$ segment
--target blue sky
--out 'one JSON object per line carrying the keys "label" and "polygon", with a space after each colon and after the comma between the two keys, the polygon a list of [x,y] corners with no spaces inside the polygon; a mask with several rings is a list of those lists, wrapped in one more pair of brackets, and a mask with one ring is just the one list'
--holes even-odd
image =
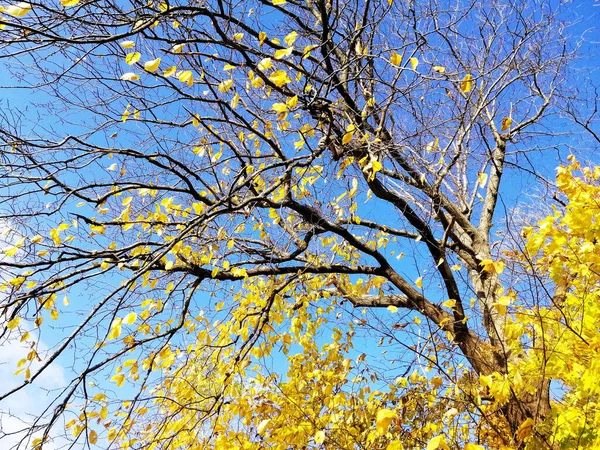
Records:
{"label": "blue sky", "polygon": [[[571,1],[565,22],[576,22],[569,30],[570,35],[581,37],[582,41],[580,52],[581,58],[574,63],[579,76],[575,81],[583,92],[590,92],[592,85],[600,85],[600,70],[598,66],[600,37],[597,26],[600,12],[600,6],[595,6],[591,0]],[[593,143],[579,128],[574,128],[563,118],[556,116],[550,126],[560,133],[568,133],[569,148],[561,143],[556,150],[550,150],[543,154],[533,155],[534,162],[545,177],[552,179],[555,166],[561,163],[570,151],[575,150],[579,157],[600,162],[598,156],[594,152],[598,150],[597,143]],[[53,100],[40,91],[25,90],[12,87],[0,90],[0,106],[4,109],[15,109],[24,113],[26,119],[23,124],[25,130],[30,126],[51,125],[60,132],[63,126],[58,118],[45,116],[43,104]],[[515,175],[508,173],[504,183],[501,208],[505,207],[508,211],[518,202],[523,202],[523,208],[535,208],[536,197],[530,197],[532,185],[536,184],[535,177],[521,174]],[[63,338],[61,330],[49,328],[43,339],[50,347]],[[13,86],[16,82],[7,75],[9,71],[6,67],[0,74],[0,85]],[[577,105],[582,115],[590,112],[593,105],[578,101]],[[407,278],[415,280],[419,274],[412,268],[407,271]],[[372,349],[375,341],[367,339],[360,344],[367,349]],[[372,313],[375,317],[387,317],[390,313],[385,310]],[[275,370],[282,370],[283,364],[273,360]],[[78,293],[76,289],[70,296],[77,299]],[[68,118],[72,120],[81,120],[84,116]],[[402,263],[394,263],[401,269]],[[359,346],[357,354],[363,350]],[[545,195],[543,189],[539,195]],[[410,316],[404,320],[412,320]],[[42,104],[41,108],[35,105]],[[373,214],[378,213],[374,209]],[[328,338],[324,336],[324,342]]]}

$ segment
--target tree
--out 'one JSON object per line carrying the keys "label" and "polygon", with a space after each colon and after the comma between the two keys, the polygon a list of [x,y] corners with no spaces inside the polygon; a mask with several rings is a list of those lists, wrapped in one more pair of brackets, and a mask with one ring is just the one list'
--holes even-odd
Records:
{"label": "tree", "polygon": [[537,286],[546,291],[549,279],[554,290],[545,296],[551,300],[534,304],[522,300],[514,326],[527,334],[530,347],[526,358],[518,369],[523,373],[529,373],[537,379],[559,380],[565,393],[560,402],[554,404],[551,412],[552,418],[546,425],[554,428],[545,430],[546,434],[552,436],[553,443],[561,448],[594,448],[599,442],[596,409],[598,387],[593,380],[597,379],[596,355],[598,347],[598,257],[595,249],[598,243],[598,210],[600,167],[582,167],[572,155],[568,166],[558,168],[557,185],[567,205],[565,210],[557,210],[534,227],[526,228],[527,244],[525,255],[526,264],[534,280],[545,280]]}
{"label": "tree", "polygon": [[[502,220],[496,217],[504,170],[524,168],[541,179],[537,154],[558,137],[549,130],[572,81],[569,69],[577,42],[569,40],[553,2],[426,2],[226,1],[129,2],[61,0],[61,7],[44,2],[18,3],[3,8],[2,55],[16,80],[55,99],[43,105],[45,118],[5,108],[1,122],[3,187],[2,208],[9,244],[4,253],[4,340],[21,339],[32,349],[18,365],[23,384],[1,396],[4,400],[38,379],[49,366],[70,356],[73,378],[52,400],[21,442],[40,447],[66,426],[75,441],[125,448],[364,448],[524,447],[526,440],[552,448],[561,437],[555,433],[550,384],[559,372],[535,373],[543,359],[517,329],[512,308],[519,279],[507,272],[493,233],[502,233]],[[69,336],[45,355],[36,347],[59,327]],[[394,351],[393,358],[372,351],[377,341]],[[534,307],[538,329],[545,319]],[[43,361],[36,370],[29,366],[38,358]]]}

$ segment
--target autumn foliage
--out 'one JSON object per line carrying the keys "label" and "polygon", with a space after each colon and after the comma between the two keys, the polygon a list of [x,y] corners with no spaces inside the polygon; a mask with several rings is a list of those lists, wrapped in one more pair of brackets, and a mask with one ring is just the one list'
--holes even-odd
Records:
{"label": "autumn foliage", "polygon": [[547,163],[540,157],[532,171],[522,164],[561,137],[548,132],[572,89],[570,66],[576,54],[562,21],[563,6],[552,2],[400,1],[328,2],[323,0],[173,1],[62,0],[58,2],[17,2],[1,7],[0,54],[15,83],[41,96],[31,108],[45,113],[37,117],[13,107],[0,114],[0,220],[3,227],[0,266],[1,346],[25,345],[26,351],[13,370],[19,385],[0,391],[0,419],[11,415],[1,404],[37,384],[52,367],[64,366],[69,380],[43,397],[44,406],[16,432],[16,447],[40,450],[58,445],[118,449],[454,449],[593,448],[600,445],[598,406],[598,288],[600,168],[582,168],[573,156],[558,172],[554,200],[546,199],[550,217],[516,224],[502,207],[505,176],[525,178]]}

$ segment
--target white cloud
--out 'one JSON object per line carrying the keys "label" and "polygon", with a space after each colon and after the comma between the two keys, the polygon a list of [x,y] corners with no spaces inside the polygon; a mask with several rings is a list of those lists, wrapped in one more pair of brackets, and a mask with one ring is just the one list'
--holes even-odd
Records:
{"label": "white cloud", "polygon": [[[55,363],[49,366],[35,381],[9,396],[0,403],[0,446],[2,450],[31,448],[30,440],[39,435],[29,436],[28,429],[38,416],[43,414],[45,407],[53,400],[53,391],[65,386],[64,369],[59,365]],[[23,375],[15,376],[18,361],[25,358],[30,349],[15,338],[11,338],[0,346],[0,392],[5,393],[20,385],[23,380]],[[63,446],[66,442],[61,439],[44,445],[44,450],[55,450]],[[47,349],[41,342],[36,349],[43,355]],[[32,373],[40,366],[40,362],[34,362],[31,367]]]}
{"label": "white cloud", "polygon": [[[0,450],[30,449],[32,439],[39,436],[39,433],[31,435],[28,431],[35,420],[42,415],[46,407],[53,399],[53,391],[65,386],[65,377],[63,367],[54,362],[32,383],[13,393],[4,399],[0,401]],[[13,331],[9,336],[4,336],[0,342],[0,396],[21,385],[24,379],[22,374],[18,376],[14,375],[19,361],[26,357],[31,349],[27,343],[21,343],[19,335]],[[16,237],[8,222],[0,220],[0,249],[9,247],[16,241]],[[65,446],[66,440],[58,439],[45,445],[43,450],[57,450]],[[35,348],[38,354],[43,359],[49,348],[42,342],[38,342]],[[7,256],[0,251],[0,263],[6,263],[16,258]],[[34,359],[30,367],[32,374],[43,364]],[[8,312],[4,312],[0,318],[0,328],[4,328]],[[8,274],[0,265],[0,283]],[[0,291],[0,305],[7,299]],[[21,328],[25,328],[28,324],[21,322]]]}

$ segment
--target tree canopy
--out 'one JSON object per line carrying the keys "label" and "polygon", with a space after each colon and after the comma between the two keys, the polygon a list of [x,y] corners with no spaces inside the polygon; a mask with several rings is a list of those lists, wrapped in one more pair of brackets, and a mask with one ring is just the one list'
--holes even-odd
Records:
{"label": "tree canopy", "polygon": [[[568,5],[546,0],[481,2],[473,1],[180,0],[170,1],[62,0],[12,3],[0,8],[0,53],[14,89],[29,89],[37,95],[25,109],[6,104],[0,115],[0,221],[4,228],[0,275],[0,345],[27,347],[14,369],[18,383],[0,391],[0,421],[12,415],[2,404],[36,385],[55,366],[65,367],[65,382],[39,397],[45,407],[14,429],[0,428],[0,437],[16,448],[213,449],[374,449],[591,448],[599,444],[598,385],[598,210],[600,167],[583,168],[572,155],[552,182],[548,154],[568,155],[567,115],[586,130],[595,146],[594,115],[581,119],[576,101],[581,95],[574,70],[579,42],[562,19]],[[547,213],[514,220],[518,184],[545,188]]]}

